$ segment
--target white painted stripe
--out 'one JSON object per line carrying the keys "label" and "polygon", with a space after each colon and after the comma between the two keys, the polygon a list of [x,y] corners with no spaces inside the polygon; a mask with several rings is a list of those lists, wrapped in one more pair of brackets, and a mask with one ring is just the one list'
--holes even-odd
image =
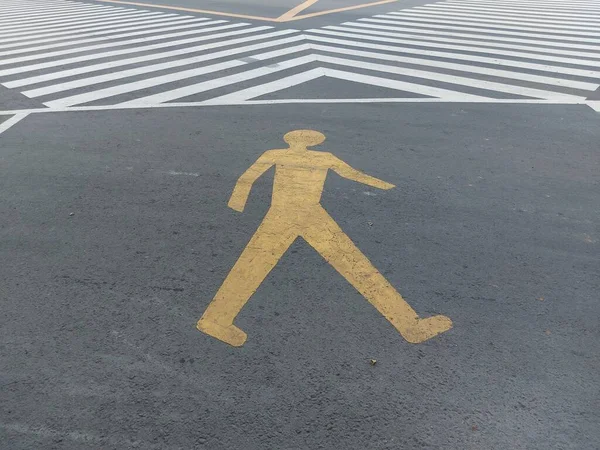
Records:
{"label": "white painted stripe", "polygon": [[[437,25],[415,24],[403,23],[400,27],[400,24],[394,26],[378,24],[377,28],[385,30],[400,31],[405,31],[407,30],[415,32],[429,28],[436,30],[453,30],[463,32],[468,31],[477,33],[481,33],[481,38],[491,37],[489,39],[497,37],[490,34],[492,30],[483,30],[479,28],[459,27],[443,25]],[[552,40],[552,39],[557,40],[571,42],[600,43],[600,39],[586,38],[566,36],[552,36],[545,34],[505,31],[501,31],[497,30],[492,33],[500,34],[504,36],[514,36],[538,38]],[[343,25],[354,25],[350,21]],[[358,19],[362,23],[367,19]]]}
{"label": "white painted stripe", "polygon": [[352,67],[360,67],[360,69],[378,71],[419,78],[480,89],[528,97],[547,99],[552,98],[580,100],[585,99],[585,97],[566,94],[543,90],[488,81],[479,79],[445,74],[423,70],[412,69],[367,62],[343,58],[332,57],[318,54],[317,58],[319,61]]}
{"label": "white painted stripe", "polygon": [[[541,1],[537,0],[533,1],[522,1],[502,0],[498,0],[497,3],[504,3],[508,5],[515,5],[538,6],[542,6],[546,5],[555,6],[557,5],[561,7],[572,8],[570,7],[581,5],[588,5],[593,4],[588,1],[582,2],[577,2],[547,1]],[[489,3],[489,1],[484,1],[485,3]],[[460,0],[458,1],[464,2],[464,0]],[[466,1],[469,2],[473,2],[470,0]]]}
{"label": "white painted stripe", "polygon": [[[112,8],[104,6],[83,6],[76,8],[57,7],[51,8],[45,8],[40,10],[39,6],[28,11],[13,12],[8,14],[4,12],[0,11],[2,20],[0,21],[3,23],[22,18],[31,17],[32,19],[56,16],[82,11],[95,11],[111,10]],[[14,11],[11,8],[10,11]]]}
{"label": "white painted stripe", "polygon": [[[35,64],[34,65],[22,66],[10,69],[0,70],[0,77],[38,70],[70,64],[123,55],[141,52],[142,51],[148,51],[196,42],[203,37],[196,37],[182,40],[165,42],[151,45],[92,54]],[[248,24],[230,24],[217,27],[211,27],[211,30],[207,29],[201,30],[207,32],[217,30],[221,30],[246,26]]]}
{"label": "white painted stripe", "polygon": [[[540,23],[525,20],[491,19],[473,16],[469,17],[462,14],[455,14],[444,12],[437,13],[421,12],[412,12],[394,12],[387,14],[377,15],[373,17],[397,20],[412,20],[417,18],[422,19],[432,19],[427,22],[454,23],[461,23],[473,26],[479,24],[492,28],[496,28],[500,25],[516,25],[519,29],[564,30],[576,30],[599,31],[598,25],[589,26],[556,24],[544,22]],[[455,20],[448,16],[456,16]],[[443,19],[452,19],[450,22]]]}
{"label": "white painted stripe", "polygon": [[503,2],[489,2],[483,1],[479,2],[456,2],[452,1],[447,4],[454,4],[471,5],[484,6],[489,5],[492,7],[506,7],[520,9],[546,11],[556,12],[575,13],[586,13],[589,11],[593,12],[598,11],[598,9],[589,7],[583,8],[563,8],[552,5],[537,5],[519,4]]}
{"label": "white painted stripe", "polygon": [[598,112],[600,112],[600,101],[588,101],[587,104],[593,109]]}
{"label": "white painted stripe", "polygon": [[[0,49],[20,47],[14,50],[18,52],[23,51],[24,53],[28,47],[25,45],[30,45],[41,44],[49,42],[64,41],[59,44],[62,45],[70,44],[71,40],[83,37],[96,36],[104,36],[99,39],[117,39],[121,37],[137,36],[135,33],[129,33],[126,35],[120,34],[125,31],[138,30],[148,30],[136,33],[143,34],[154,33],[153,28],[157,33],[163,30],[175,30],[185,28],[195,27],[197,22],[203,22],[209,20],[200,17],[196,19],[188,19],[175,22],[175,25],[167,23],[156,23],[152,22],[146,25],[135,24],[135,26],[127,26],[123,25],[124,28],[113,30],[97,31],[92,33],[74,34],[76,35],[54,37],[54,38],[37,39],[33,41],[21,42],[17,42],[6,45],[0,45]],[[163,29],[158,27],[169,27]]]}
{"label": "white painted stripe", "polygon": [[6,131],[17,123],[24,119],[26,116],[27,118],[28,113],[20,113],[16,114],[12,117],[0,123],[0,134],[1,134]]}
{"label": "white painted stripe", "polygon": [[[498,0],[496,1],[484,0],[480,2],[475,1],[477,3],[500,3],[508,5],[512,5],[532,7],[541,6],[549,6],[554,7],[558,6],[564,9],[571,9],[574,7],[581,7],[581,5],[589,6],[592,5],[597,6],[596,4],[588,2],[583,2],[579,3],[575,2],[565,2],[559,1],[553,2],[533,1],[535,2],[527,1],[516,1]],[[474,1],[468,0],[469,1],[458,0],[459,3],[474,3]]]}
{"label": "white painted stripe", "polygon": [[[0,17],[0,25],[15,23],[14,24],[25,22],[29,19],[30,23],[41,23],[49,21],[53,19],[57,19],[61,20],[65,18],[73,17],[85,14],[96,14],[100,12],[115,11],[111,8],[103,7],[97,7],[87,8],[86,6],[79,9],[63,11],[63,10],[48,12],[45,8],[42,13],[37,7],[37,13],[32,12],[16,15],[2,14]],[[119,8],[120,11],[124,11],[127,9]]]}
{"label": "white painted stripe", "polygon": [[[138,14],[133,16],[120,18],[107,17],[102,19],[98,19],[81,21],[76,25],[49,27],[43,27],[26,31],[13,32],[0,34],[0,39],[11,38],[21,36],[31,36],[35,37],[37,34],[58,31],[66,31],[75,30],[92,26],[118,24],[125,22],[130,22],[135,20],[146,19],[149,17],[155,18],[157,16],[164,17],[167,15],[155,12],[153,13],[148,13]],[[182,18],[181,16],[177,16],[177,18]]]}
{"label": "white painted stripe", "polygon": [[[558,31],[551,28],[544,28],[522,27],[512,26],[494,25],[493,27],[485,28],[479,28],[480,32],[484,33],[503,32],[498,30],[507,30],[528,31],[551,34],[556,38],[562,38],[562,35],[593,37],[599,37],[600,33],[596,33],[572,31]],[[420,26],[421,23],[431,24],[431,26],[436,26],[438,23],[443,24],[451,24],[459,26],[470,27],[474,26],[472,23],[459,21],[445,20],[419,19],[410,17],[410,21],[415,26]],[[374,19],[366,18],[358,20],[385,24],[404,25],[406,24],[406,17],[403,22],[401,18],[391,19]]]}
{"label": "white painted stripe", "polygon": [[489,18],[508,19],[551,24],[553,23],[574,24],[593,24],[600,23],[600,17],[596,19],[585,16],[572,18],[561,15],[546,17],[533,13],[512,13],[498,12],[483,8],[480,10],[473,10],[465,8],[459,8],[448,5],[440,4],[433,4],[412,8],[411,11],[441,13],[453,16],[459,16]]}
{"label": "white painted stripe", "polygon": [[[51,52],[38,53],[33,55],[24,56],[1,60],[0,65],[16,64],[41,59],[53,58],[74,53],[78,53],[101,49],[119,47],[157,40],[164,40],[168,38],[164,35],[158,35],[156,36],[139,38],[121,41],[117,41],[100,44],[72,48]],[[206,32],[202,27],[206,26],[222,24],[228,21],[218,20],[218,21],[197,23],[197,30],[191,31],[172,33],[178,36]]]}
{"label": "white painted stripe", "polygon": [[[171,17],[165,17],[163,14],[163,18],[150,20],[149,18],[142,17],[128,19],[116,24],[98,26],[94,25],[94,26],[86,29],[85,32],[105,30],[122,31],[123,28],[140,25],[162,23],[181,23],[185,20],[191,20],[175,15],[167,15]],[[28,44],[24,41],[48,37],[67,36],[82,32],[82,30],[68,30],[59,32],[45,33],[11,38],[2,40],[2,43],[17,42],[21,42],[23,46]]]}
{"label": "white painted stripe", "polygon": [[486,99],[488,97],[465,93],[414,83],[383,78],[379,77],[348,72],[329,68],[324,69],[326,76],[332,77],[355,82],[383,87],[436,97],[450,101],[455,101],[459,100],[467,102]]}
{"label": "white painted stripe", "polygon": [[210,99],[203,103],[207,105],[212,104],[238,104],[247,100],[285,89],[316,79],[325,75],[323,68],[315,68],[304,72],[281,78],[271,82],[262,84],[228,94]]}
{"label": "white painted stripe", "polygon": [[[460,33],[448,31],[431,30],[417,29],[419,30],[406,29],[405,36],[412,38],[417,37],[425,39],[434,39],[428,35],[432,35],[440,38],[445,36],[470,38],[469,40],[485,39],[486,42],[497,42],[520,43],[550,47],[556,47],[589,50],[596,52],[600,49],[599,45],[583,45],[552,41],[545,41],[529,38],[529,39],[513,37],[491,36],[468,33]],[[343,27],[351,27],[353,32],[385,36],[389,34],[397,34],[394,32],[381,31],[381,27],[374,24],[346,22]],[[386,29],[398,29],[404,32],[403,28],[386,27]],[[327,26],[326,29],[333,28],[332,26]]]}
{"label": "white painted stripe", "polygon": [[480,6],[477,4],[464,5],[451,3],[435,3],[426,5],[428,8],[439,8],[450,9],[460,11],[492,12],[505,15],[525,17],[537,17],[566,18],[573,19],[580,18],[584,19],[589,18],[593,19],[600,18],[600,14],[594,14],[586,13],[580,14],[576,13],[554,12],[543,12],[536,9],[520,9],[512,7],[488,6],[490,7]]}
{"label": "white painted stripe", "polygon": [[[408,41],[403,39],[385,38],[369,36],[368,40],[418,46],[423,47],[430,47],[436,49],[448,49],[484,53],[488,55],[500,55],[518,57],[551,62],[552,64],[547,64],[547,67],[555,67],[562,70],[563,66],[555,65],[554,63],[560,62],[569,64],[580,65],[591,67],[600,67],[600,62],[575,59],[571,58],[564,58],[552,56],[546,56],[526,53],[498,50],[489,51],[485,50],[477,50],[477,48],[423,41]],[[462,59],[463,56],[467,56],[471,57],[473,55],[464,55],[459,53],[447,52],[434,52],[439,56],[452,59]],[[348,37],[358,37],[356,36],[351,36],[347,33],[339,33],[326,30],[314,29],[310,32],[324,34]],[[401,51],[406,53],[427,54],[428,50],[412,49],[403,47],[395,51]],[[527,63],[519,61],[512,60],[512,65],[516,67],[526,67]],[[364,35],[359,37],[366,40]]]}
{"label": "white painted stripe", "polygon": [[[43,103],[47,106],[52,107],[63,107],[86,103],[114,96],[154,87],[173,82],[195,77],[206,74],[224,70],[248,64],[248,62],[240,60],[230,60],[230,61],[183,71],[164,75],[129,83],[84,93],[64,98],[58,99]],[[308,44],[303,44],[295,47],[290,47],[274,51],[259,55],[253,55],[252,59],[267,59],[287,55],[292,53],[309,49]],[[206,83],[218,83],[219,79],[213,80]],[[315,60],[312,56],[310,60]],[[164,93],[155,95],[163,95]]]}
{"label": "white painted stripe", "polygon": [[316,50],[374,59],[378,59],[397,62],[401,63],[414,64],[423,66],[436,67],[463,72],[493,76],[556,86],[589,91],[595,91],[600,85],[600,83],[590,83],[531,74],[519,72],[495,69],[464,64],[451,63],[435,60],[421,58],[405,57],[392,55],[385,53],[368,52],[359,50],[313,44],[312,48]]}
{"label": "white painted stripe", "polygon": [[[547,26],[574,26],[578,27],[583,26],[591,27],[597,31],[600,20],[582,19],[571,20],[554,18],[535,18],[523,16],[510,16],[495,14],[491,12],[487,13],[476,13],[469,11],[460,11],[450,10],[446,8],[433,8],[425,6],[423,7],[416,7],[406,11],[412,14],[418,14],[422,17],[456,17],[462,20],[493,22],[498,21],[505,24],[528,24],[535,25],[539,24]],[[393,15],[396,13],[388,13]]]}
{"label": "white painted stripe", "polygon": [[67,24],[86,20],[90,19],[108,17],[122,15],[140,15],[147,14],[132,10],[108,10],[92,12],[86,10],[86,11],[78,13],[71,13],[61,17],[51,16],[47,18],[35,20],[28,19],[16,20],[9,20],[5,22],[10,25],[0,24],[2,32],[16,29],[20,30],[35,29],[42,29],[52,27],[59,27]]}
{"label": "white painted stripe", "polygon": [[[532,63],[495,58],[435,51],[413,49],[395,46],[376,44],[370,44],[344,39],[329,38],[320,36],[307,35],[306,38],[309,40],[353,47],[358,47],[367,48],[371,50],[378,50],[412,54],[423,56],[441,57],[450,59],[468,61],[484,63],[499,66],[512,67],[554,73],[591,78],[600,78],[600,71],[585,70],[551,65]],[[340,35],[326,30],[310,30],[310,32],[317,32],[320,34],[329,34]],[[382,38],[377,38],[378,41],[383,41],[387,42],[389,40]]]}
{"label": "white painted stripe", "polygon": [[[361,30],[356,28],[341,26],[328,26],[324,29],[355,33],[358,32],[370,35],[403,38],[432,42],[451,43],[458,44],[471,45],[475,47],[475,51],[483,51],[476,48],[497,48],[521,50],[536,53],[543,53],[560,55],[565,56],[573,56],[594,59],[592,58],[600,59],[600,52],[596,51],[588,52],[575,51],[545,47],[517,45],[504,42],[495,42],[467,39],[448,38],[441,36],[438,37],[438,33],[434,33],[434,36],[424,36],[416,34],[387,32],[368,30]],[[365,37],[362,39],[369,39]]]}
{"label": "white painted stripe", "polygon": [[[244,106],[274,104],[331,104],[338,103],[343,104],[380,103],[469,103],[488,104],[492,105],[497,104],[520,105],[525,104],[548,105],[589,105],[597,102],[587,100],[578,102],[558,100],[530,99],[495,99],[491,98],[471,99],[467,101],[463,99],[421,98],[403,98],[365,98],[333,99],[293,99],[271,100],[250,100],[240,103]],[[59,108],[43,108],[0,111],[0,115],[11,115],[23,113],[32,114],[47,114],[69,112],[104,111],[125,110],[159,108],[204,107],[211,107],[216,105],[207,105],[204,100],[197,102],[174,102],[158,104],[138,105],[134,103],[129,104],[86,106],[78,106]]]}
{"label": "white painted stripe", "polygon": [[173,31],[204,26],[208,23],[215,23],[202,18],[190,19],[185,22],[192,22],[183,25],[171,26],[166,26],[163,24],[155,24],[138,28],[150,28],[146,30],[126,33],[113,34],[106,36],[77,40],[70,40],[66,42],[54,43],[46,45],[25,47],[20,48],[8,51],[0,52],[0,57],[40,51],[45,51],[62,47],[80,45],[88,43],[107,41],[136,36],[159,33],[169,31]]}
{"label": "white painted stripe", "polygon": [[[203,45],[149,55],[141,56],[96,64],[53,72],[3,83],[4,86],[10,88],[20,87],[83,74],[103,70],[111,69],[117,67],[151,61],[152,60],[198,51],[198,48],[207,48]],[[221,39],[228,37],[251,33],[255,33],[272,29],[270,26],[262,26],[214,34],[198,38],[195,42],[201,42],[206,40]],[[255,40],[263,39],[263,36],[278,36],[286,34],[297,33],[297,31],[291,30],[283,30],[270,34],[263,34],[243,37],[243,42],[249,42]],[[230,45],[228,41],[219,40],[217,43],[210,44],[210,48],[215,48],[220,45]]]}
{"label": "white painted stripe", "polygon": [[[245,37],[226,41],[221,41],[211,44],[195,47],[195,49],[187,52],[188,53],[203,51],[240,43],[248,42],[259,39],[271,39],[263,43],[245,46],[183,59],[145,66],[135,68],[76,80],[69,82],[65,82],[40,88],[22,92],[26,96],[32,98],[78,88],[145,74],[203,62],[280,45],[294,43],[304,39],[303,37],[299,35],[289,38],[275,40],[271,38],[295,32],[292,30],[281,30],[271,33],[265,34],[258,36]],[[143,61],[142,57],[137,58]],[[165,55],[159,58],[165,58]]]}
{"label": "white painted stripe", "polygon": [[129,16],[134,17],[147,16],[151,14],[155,16],[163,15],[160,13],[155,13],[153,14],[149,12],[142,13],[135,11],[108,11],[100,14],[98,13],[89,13],[78,15],[78,17],[70,17],[67,19],[62,20],[48,19],[43,22],[35,24],[29,21],[24,21],[25,23],[18,25],[11,21],[11,26],[0,25],[3,35],[9,32],[22,32],[34,30],[38,30],[46,32],[46,30],[51,29],[62,28],[70,24],[85,23],[95,23],[108,18],[121,17],[125,17]]}
{"label": "white painted stripe", "polygon": [[[285,61],[269,67],[263,67],[207,81],[171,90],[121,103],[120,105],[140,106],[166,102],[212,90],[222,87],[257,78],[313,62],[316,59],[311,55],[301,57]],[[254,55],[253,58],[266,59],[264,55]],[[304,44],[301,47],[308,49],[308,45]]]}

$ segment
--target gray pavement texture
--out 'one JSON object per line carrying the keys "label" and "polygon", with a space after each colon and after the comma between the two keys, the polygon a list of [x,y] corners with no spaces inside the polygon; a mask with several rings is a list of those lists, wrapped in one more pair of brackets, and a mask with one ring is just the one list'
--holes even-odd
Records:
{"label": "gray pavement texture", "polygon": [[[457,449],[600,449],[600,374],[598,317],[600,213],[600,117],[587,106],[409,104],[403,105],[300,105],[32,114],[0,136],[0,383],[0,446],[4,449]],[[399,186],[392,191],[375,191],[331,174],[326,183],[322,204],[368,257],[422,316],[444,313],[454,319],[455,329],[422,345],[409,344],[304,241],[294,243],[235,322],[250,335],[245,347],[233,348],[197,331],[195,324],[268,209],[273,172],[260,178],[242,215],[227,208],[227,199],[238,177],[264,150],[282,147],[281,135],[295,128],[317,128],[329,137],[322,147],[359,169]]]}

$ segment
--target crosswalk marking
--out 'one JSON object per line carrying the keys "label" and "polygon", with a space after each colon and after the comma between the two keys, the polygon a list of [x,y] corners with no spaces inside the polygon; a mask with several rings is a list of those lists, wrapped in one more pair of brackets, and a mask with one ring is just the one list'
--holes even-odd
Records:
{"label": "crosswalk marking", "polygon": [[[495,103],[522,102],[588,103],[596,107],[590,96],[600,85],[600,4],[597,0],[563,2],[551,0],[445,0],[304,31],[202,17],[122,7],[89,4],[70,0],[48,0],[42,12],[35,0],[0,0],[0,84],[41,102],[51,110],[73,110],[90,105],[100,108],[158,107],[167,103],[182,105],[218,105],[298,102],[339,102],[430,101]],[[296,99],[260,100],[264,97],[323,77],[389,89],[390,98],[360,99]]]}

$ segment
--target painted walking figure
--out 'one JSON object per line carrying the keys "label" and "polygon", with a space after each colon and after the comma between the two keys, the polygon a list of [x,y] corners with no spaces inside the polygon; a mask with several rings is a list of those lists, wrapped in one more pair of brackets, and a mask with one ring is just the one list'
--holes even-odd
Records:
{"label": "painted walking figure", "polygon": [[356,170],[330,153],[307,149],[325,141],[324,134],[310,130],[296,130],[286,134],[283,139],[290,146],[286,149],[266,151],[238,180],[228,203],[229,207],[237,211],[243,211],[254,182],[272,166],[276,166],[271,206],[265,217],[197,324],[199,330],[233,346],[242,346],[247,339],[247,334],[233,324],[235,318],[285,252],[298,237],[302,237],[318,252],[378,310],[399,332],[410,343],[420,343],[450,329],[453,324],[448,317],[440,315],[421,319],[411,307],[342,230],[320,204],[321,197],[328,170],[332,170],[345,178],[376,188],[388,190],[396,186]]}

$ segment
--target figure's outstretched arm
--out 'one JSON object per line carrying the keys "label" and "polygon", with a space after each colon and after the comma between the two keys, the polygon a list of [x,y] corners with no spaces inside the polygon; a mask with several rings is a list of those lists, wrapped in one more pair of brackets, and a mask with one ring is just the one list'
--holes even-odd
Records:
{"label": "figure's outstretched arm", "polygon": [[370,186],[377,188],[386,190],[394,188],[395,185],[365,174],[353,168],[343,161],[334,156],[335,161],[331,168],[333,170],[341,176],[348,179]]}
{"label": "figure's outstretched arm", "polygon": [[274,164],[273,160],[269,158],[266,152],[251,166],[240,176],[235,186],[227,206],[237,211],[242,212],[244,209],[253,184],[256,180]]}

